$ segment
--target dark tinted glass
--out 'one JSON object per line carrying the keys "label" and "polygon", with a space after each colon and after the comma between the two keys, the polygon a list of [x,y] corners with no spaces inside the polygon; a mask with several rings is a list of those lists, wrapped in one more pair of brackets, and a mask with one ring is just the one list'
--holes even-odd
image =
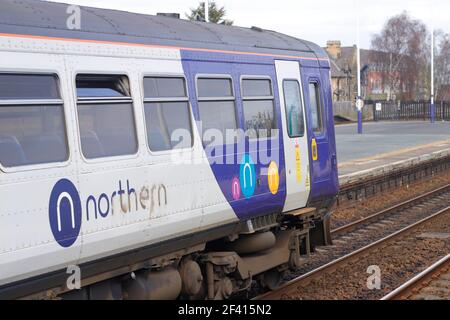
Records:
{"label": "dark tinted glass", "polygon": [[87,159],[135,154],[137,150],[137,139],[136,137],[132,103],[120,103],[118,104],[85,104],[77,105],[82,148],[83,154]]}
{"label": "dark tinted glass", "polygon": [[300,94],[300,87],[298,81],[292,80],[286,80],[283,84],[285,103],[287,121],[287,125],[288,135],[291,137],[299,137],[304,135],[304,126],[303,111],[301,99]]}
{"label": "dark tinted glass", "polygon": [[321,132],[323,130],[322,119],[322,115],[320,97],[319,85],[316,83],[310,83],[309,85],[310,105],[312,117],[312,127],[313,131],[317,132]]}
{"label": "dark tinted glass", "polygon": [[186,97],[185,80],[182,78],[167,78],[149,77],[144,79],[144,93],[146,98],[157,98],[180,97]]}
{"label": "dark tinted glass", "polygon": [[189,104],[185,102],[170,102],[158,103],[145,103],[145,117],[147,129],[147,133],[149,146],[152,151],[161,151],[166,150],[188,148],[192,146],[192,133],[189,109]]}
{"label": "dark tinted glass", "polygon": [[78,98],[85,98],[89,97],[93,98],[106,97],[114,98],[123,97],[129,97],[131,96],[129,83],[127,77],[123,76],[83,75],[78,75],[76,80],[77,94]]}
{"label": "dark tinted glass", "polygon": [[68,159],[68,152],[63,106],[0,106],[0,162],[3,166],[8,167],[58,162],[62,162]]}
{"label": "dark tinted glass", "polygon": [[270,96],[272,95],[271,84],[270,80],[268,79],[244,79],[242,82],[243,97],[253,97]]}
{"label": "dark tinted glass", "polygon": [[197,83],[198,89],[198,94],[199,98],[218,97],[232,97],[233,95],[232,84],[231,79],[213,78],[199,78]]}
{"label": "dark tinted glass", "polygon": [[274,111],[273,100],[254,100],[252,101],[244,101],[243,104],[244,109],[245,129],[248,133],[251,138],[257,137],[255,135],[255,133],[258,137],[263,138],[269,136],[275,136],[271,129],[276,129],[276,126],[274,116]]}
{"label": "dark tinted glass", "polygon": [[[215,129],[220,131],[223,136],[219,138],[225,139],[228,130],[236,130],[236,123],[235,106],[234,101],[208,101],[206,102],[199,102],[200,117],[203,131],[202,136],[203,137],[206,131],[211,129]],[[214,135],[214,130],[209,133]]]}
{"label": "dark tinted glass", "polygon": [[4,74],[0,74],[0,99],[9,100],[22,100],[27,99],[27,100],[50,99],[60,99],[56,75],[44,75]]}

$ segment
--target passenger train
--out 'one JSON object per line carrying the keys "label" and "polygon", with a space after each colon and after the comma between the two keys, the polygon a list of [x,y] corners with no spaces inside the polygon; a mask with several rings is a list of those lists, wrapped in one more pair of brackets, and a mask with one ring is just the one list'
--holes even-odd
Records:
{"label": "passenger train", "polygon": [[34,0],[1,0],[0,5],[0,299],[227,299],[250,288],[255,283],[270,289],[276,288],[286,271],[298,269],[316,246],[330,244],[330,212],[338,191],[337,164],[330,81],[330,65],[326,53],[313,43],[257,27],[245,28],[86,7],[79,7],[80,27],[72,28],[66,23],[72,14],[68,5]]}

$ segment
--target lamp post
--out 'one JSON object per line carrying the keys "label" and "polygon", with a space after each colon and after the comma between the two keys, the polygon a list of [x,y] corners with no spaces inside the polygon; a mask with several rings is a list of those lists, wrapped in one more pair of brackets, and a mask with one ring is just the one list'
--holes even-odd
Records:
{"label": "lamp post", "polygon": [[[357,129],[358,134],[362,134],[363,132],[363,119],[362,115],[363,103],[364,105],[361,95],[361,71],[360,48],[360,18],[358,13],[357,16],[357,88],[358,94],[357,92],[356,106],[357,110],[358,126],[358,131]],[[358,10],[357,10],[359,13],[359,1],[357,1],[358,5]]]}
{"label": "lamp post", "polygon": [[432,20],[431,25],[431,80],[430,107],[430,122],[433,123],[435,122],[436,112],[435,108],[434,93],[434,25]]}
{"label": "lamp post", "polygon": [[209,22],[209,0],[205,0],[204,4],[205,6],[205,22]]}

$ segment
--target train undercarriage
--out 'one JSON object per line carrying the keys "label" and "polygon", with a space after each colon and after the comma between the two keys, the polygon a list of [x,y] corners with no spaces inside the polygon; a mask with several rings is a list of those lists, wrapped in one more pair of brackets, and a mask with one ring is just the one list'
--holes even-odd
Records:
{"label": "train undercarriage", "polygon": [[249,290],[255,282],[261,287],[271,290],[277,288],[286,272],[299,268],[316,246],[331,245],[330,228],[330,214],[327,206],[327,209],[305,208],[282,214],[273,214],[252,219],[243,224],[233,233],[225,237],[196,245],[168,254],[149,259],[139,269],[111,278],[85,285],[80,289],[58,294],[56,299],[82,299],[169,300],[173,299],[196,300],[230,299]]}

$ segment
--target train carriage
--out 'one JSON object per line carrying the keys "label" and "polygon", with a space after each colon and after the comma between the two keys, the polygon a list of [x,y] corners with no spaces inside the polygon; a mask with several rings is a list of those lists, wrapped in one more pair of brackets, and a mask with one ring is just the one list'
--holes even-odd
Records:
{"label": "train carriage", "polygon": [[[329,226],[330,210],[338,190],[337,165],[331,96],[329,60],[323,50],[315,44],[275,32],[254,27],[250,29],[86,7],[80,7],[81,29],[67,29],[68,5],[30,0],[3,0],[0,8],[0,298],[30,298],[125,299],[226,298],[249,287],[254,280],[269,288],[275,287],[286,270],[298,268],[314,246],[330,244]],[[79,276],[81,288],[71,286],[68,275]]]}

